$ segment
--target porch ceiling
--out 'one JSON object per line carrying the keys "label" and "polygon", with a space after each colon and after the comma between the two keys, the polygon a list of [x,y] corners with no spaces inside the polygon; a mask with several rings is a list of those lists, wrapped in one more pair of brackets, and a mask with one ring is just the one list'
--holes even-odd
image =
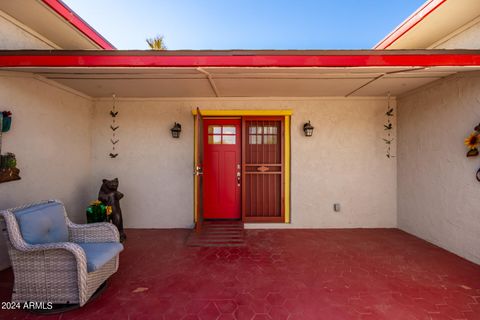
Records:
{"label": "porch ceiling", "polygon": [[[390,49],[388,54],[383,54],[378,51],[291,51],[283,52],[273,51],[241,52],[243,55],[214,51],[202,52],[188,51],[159,53],[145,52],[99,53],[99,63],[92,59],[92,53],[82,52],[82,56],[74,55],[70,52],[60,52],[57,56],[54,51],[48,55],[30,55],[31,52],[21,52],[17,55],[8,57],[6,52],[0,52],[0,70],[34,73],[81,92],[92,97],[109,97],[114,93],[120,97],[307,97],[334,96],[371,96],[400,95],[431,82],[456,73],[480,70],[480,56],[477,51],[448,54],[443,51],[422,51],[408,52],[402,51],[392,54]],[[172,60],[177,66],[167,67]],[[11,58],[19,60],[17,64],[11,62]],[[125,61],[132,61],[132,65],[126,65]],[[42,58],[48,59],[44,63]]]}

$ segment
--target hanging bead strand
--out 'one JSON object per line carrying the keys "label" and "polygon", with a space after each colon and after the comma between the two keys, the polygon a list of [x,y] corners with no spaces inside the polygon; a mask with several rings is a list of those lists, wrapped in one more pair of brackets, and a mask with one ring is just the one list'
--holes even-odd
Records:
{"label": "hanging bead strand", "polygon": [[386,138],[382,138],[386,144],[386,156],[387,158],[391,158],[395,157],[391,152],[391,147],[394,140],[392,133],[393,128],[393,124],[391,120],[394,116],[394,108],[390,106],[390,99],[391,101],[390,91],[388,94],[387,100],[388,98],[387,105],[387,110],[385,114],[387,118],[387,122],[388,123],[384,124],[384,129],[387,133],[387,134]]}
{"label": "hanging bead strand", "polygon": [[112,96],[112,102],[113,100],[112,106],[112,110],[110,111],[110,115],[112,119],[112,124],[111,122],[110,128],[112,131],[112,136],[110,140],[110,141],[112,145],[112,151],[109,155],[112,159],[117,157],[118,156],[118,152],[116,150],[116,146],[119,141],[119,140],[116,135],[116,130],[120,127],[116,124],[116,120],[118,113],[118,111],[116,111],[116,96],[114,93]]}

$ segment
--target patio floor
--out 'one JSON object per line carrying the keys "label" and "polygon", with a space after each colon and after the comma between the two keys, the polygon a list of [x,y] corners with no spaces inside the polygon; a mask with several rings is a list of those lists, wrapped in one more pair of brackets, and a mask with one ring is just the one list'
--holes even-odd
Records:
{"label": "patio floor", "polygon": [[[314,319],[480,319],[480,267],[404,232],[394,229],[269,230],[246,230],[247,247],[237,248],[200,248],[184,246],[189,230],[137,230],[127,230],[126,250],[121,254],[119,271],[111,279],[108,287],[100,297],[80,309],[59,315],[37,317],[24,311],[0,311],[0,319],[46,318],[51,319],[222,319],[299,319],[303,320]],[[9,301],[13,282],[12,270],[0,271],[0,301]]]}

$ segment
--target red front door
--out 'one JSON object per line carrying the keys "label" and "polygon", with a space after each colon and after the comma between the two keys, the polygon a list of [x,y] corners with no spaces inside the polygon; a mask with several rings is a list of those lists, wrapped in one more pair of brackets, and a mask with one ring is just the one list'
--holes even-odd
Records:
{"label": "red front door", "polygon": [[204,119],[203,126],[203,144],[204,148],[203,169],[203,217],[206,219],[239,219],[241,216],[241,137],[240,131],[241,125],[241,119]]}

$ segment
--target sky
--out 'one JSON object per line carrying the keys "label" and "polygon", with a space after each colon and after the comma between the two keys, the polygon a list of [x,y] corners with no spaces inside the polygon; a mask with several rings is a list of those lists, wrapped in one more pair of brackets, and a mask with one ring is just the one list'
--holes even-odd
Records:
{"label": "sky", "polygon": [[62,0],[118,49],[148,49],[145,39],[163,34],[168,50],[191,49],[370,49],[426,1],[424,0],[405,0],[399,1],[377,0],[222,0]]}

